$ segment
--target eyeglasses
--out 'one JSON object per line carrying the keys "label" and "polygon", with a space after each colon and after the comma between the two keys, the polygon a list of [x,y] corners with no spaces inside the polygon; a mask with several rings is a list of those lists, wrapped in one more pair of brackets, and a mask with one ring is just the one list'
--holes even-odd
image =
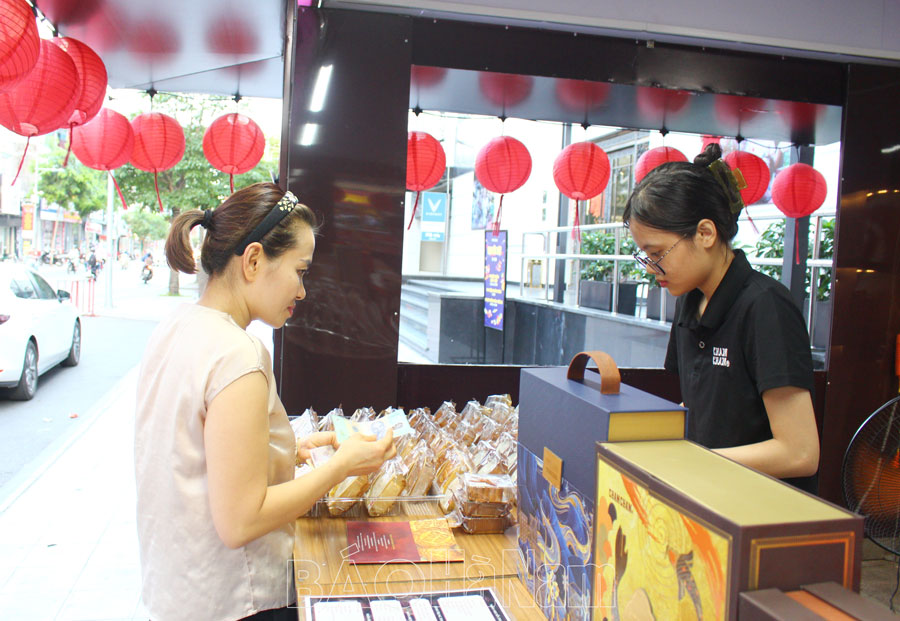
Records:
{"label": "eyeglasses", "polygon": [[688,237],[686,234],[677,241],[655,261],[649,258],[646,254],[639,251],[636,252],[632,255],[636,261],[648,271],[652,271],[664,276],[666,273],[664,269],[660,266],[660,262],[682,241]]}

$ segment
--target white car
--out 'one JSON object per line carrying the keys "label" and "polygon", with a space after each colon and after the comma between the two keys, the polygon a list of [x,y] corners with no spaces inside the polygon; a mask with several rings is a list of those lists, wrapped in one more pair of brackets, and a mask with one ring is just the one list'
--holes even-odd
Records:
{"label": "white car", "polygon": [[81,351],[81,325],[77,308],[70,301],[68,292],[55,290],[37,273],[21,264],[3,262],[0,266],[0,387],[13,389],[8,397],[18,400],[29,400],[34,396],[40,375],[56,365],[73,366],[78,364]]}

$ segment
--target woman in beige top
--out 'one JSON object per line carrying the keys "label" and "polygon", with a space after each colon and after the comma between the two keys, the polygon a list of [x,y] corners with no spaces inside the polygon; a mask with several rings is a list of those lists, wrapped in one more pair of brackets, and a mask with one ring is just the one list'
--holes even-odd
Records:
{"label": "woman in beige top", "polygon": [[[315,244],[315,217],[311,210],[273,184],[257,184],[235,193],[214,210],[190,210],[175,218],[166,245],[166,256],[171,267],[188,274],[197,272],[189,241],[190,229],[199,224],[207,229],[200,260],[210,279],[198,303],[184,306],[157,327],[147,348],[140,371],[136,416],[135,458],[138,524],[143,582],[143,601],[154,621],[181,619],[297,619],[289,560],[292,552],[293,521],[346,476],[371,473],[395,453],[390,432],[380,440],[358,434],[338,446],[332,433],[317,433],[296,443],[276,389],[268,353],[260,340],[244,331],[254,318],[279,328],[292,316],[295,304],[306,296],[303,280],[312,260]],[[338,449],[332,459],[310,473],[294,480],[294,463],[313,447],[331,444]]]}

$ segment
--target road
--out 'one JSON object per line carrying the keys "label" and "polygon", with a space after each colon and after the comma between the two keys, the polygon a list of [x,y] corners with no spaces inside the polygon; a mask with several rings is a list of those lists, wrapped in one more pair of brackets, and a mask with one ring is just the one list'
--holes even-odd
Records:
{"label": "road", "polygon": [[[80,365],[73,368],[56,367],[40,377],[36,395],[31,401],[21,402],[9,401],[0,393],[0,504],[49,459],[75,434],[89,424],[97,412],[95,407],[129,371],[139,364],[146,342],[160,318],[179,304],[197,299],[194,277],[182,277],[182,297],[167,297],[168,269],[158,265],[153,280],[144,286],[139,277],[140,265],[136,260],[127,269],[113,268],[112,307],[104,305],[108,283],[106,274],[101,273],[95,292],[94,316],[86,316],[86,302],[81,300],[83,341]],[[74,288],[61,270],[46,269],[40,271],[52,285],[62,288]]]}

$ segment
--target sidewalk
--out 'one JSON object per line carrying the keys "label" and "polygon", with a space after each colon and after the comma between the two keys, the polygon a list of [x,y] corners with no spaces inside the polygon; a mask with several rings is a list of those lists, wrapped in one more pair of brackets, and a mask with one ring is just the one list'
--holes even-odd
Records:
{"label": "sidewalk", "polygon": [[91,424],[82,430],[33,483],[0,514],[0,608],[3,618],[20,621],[55,620],[148,619],[140,600],[140,576],[135,519],[135,491],[133,469],[133,421],[137,371],[135,367],[95,406]]}

